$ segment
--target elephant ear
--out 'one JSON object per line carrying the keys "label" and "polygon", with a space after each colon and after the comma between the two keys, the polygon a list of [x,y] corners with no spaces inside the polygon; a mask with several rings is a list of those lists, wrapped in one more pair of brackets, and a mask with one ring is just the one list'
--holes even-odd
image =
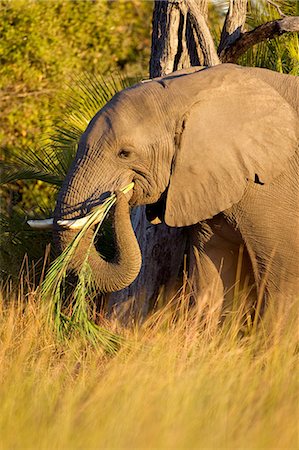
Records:
{"label": "elephant ear", "polygon": [[240,200],[249,182],[268,184],[284,169],[288,160],[294,153],[298,145],[298,117],[292,107],[270,85],[248,76],[224,82],[219,86],[204,89],[197,95],[193,104],[181,120],[179,130],[176,135],[176,153],[173,161],[166,203],[165,221],[168,226],[188,226],[209,218],[229,208]]}

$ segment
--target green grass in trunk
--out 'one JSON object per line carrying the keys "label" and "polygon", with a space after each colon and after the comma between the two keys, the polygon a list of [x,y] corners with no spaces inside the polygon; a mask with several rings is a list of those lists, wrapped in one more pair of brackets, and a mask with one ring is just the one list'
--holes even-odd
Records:
{"label": "green grass in trunk", "polygon": [[[63,287],[66,281],[67,272],[71,260],[81,240],[92,225],[97,224],[94,235],[95,238],[106,216],[116,200],[115,194],[111,194],[102,205],[97,208],[87,217],[87,221],[67,247],[56,259],[51,265],[41,286],[42,299],[48,303],[49,309],[49,322],[53,324],[58,334],[63,337],[66,333],[68,336],[71,331],[75,330],[96,344],[101,344],[107,351],[112,353],[116,351],[122,341],[120,337],[97,325],[90,320],[90,315],[88,301],[89,296],[88,294],[93,288],[92,274],[88,261],[89,251],[78,274],[78,280],[73,293],[72,299],[68,299],[68,304],[72,304],[70,316],[63,311],[62,306],[64,299],[64,291]],[[129,192],[133,187],[135,183],[131,183],[120,190],[124,193]],[[90,245],[90,249],[94,242],[94,238]]]}

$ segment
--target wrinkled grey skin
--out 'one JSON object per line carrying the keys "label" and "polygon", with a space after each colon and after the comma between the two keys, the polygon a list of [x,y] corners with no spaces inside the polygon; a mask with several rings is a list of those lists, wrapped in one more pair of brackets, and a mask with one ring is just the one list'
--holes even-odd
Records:
{"label": "wrinkled grey skin", "polygon": [[[156,215],[172,227],[189,227],[191,244],[190,269],[195,279],[195,286],[200,290],[216,282],[218,294],[233,286],[240,244],[244,245],[243,269],[259,288],[263,283],[269,293],[287,288],[294,290],[298,284],[298,138],[299,90],[297,77],[279,74],[265,69],[243,68],[229,63],[211,68],[180,71],[165,77],[136,85],[117,94],[90,122],[80,141],[77,154],[59,194],[54,217],[54,224],[60,219],[70,219],[84,216],[108,194],[134,181],[134,190],[126,196],[118,192],[114,216],[115,239],[118,251],[113,261],[108,262],[102,259],[93,246],[88,260],[100,291],[109,292],[120,290],[133,282],[140,270],[141,254],[130,222],[129,207],[136,205],[148,205],[148,215],[155,221]],[[93,230],[89,234],[77,252],[73,262],[75,268],[80,267],[88,249]],[[59,230],[56,226],[55,239],[62,250],[74,236],[74,232]],[[162,196],[163,203],[157,203]]]}

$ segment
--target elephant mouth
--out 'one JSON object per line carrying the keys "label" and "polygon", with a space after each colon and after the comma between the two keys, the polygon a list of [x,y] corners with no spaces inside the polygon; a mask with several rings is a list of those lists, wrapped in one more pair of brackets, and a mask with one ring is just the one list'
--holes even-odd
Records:
{"label": "elephant mouth", "polygon": [[164,222],[166,203],[167,191],[164,191],[164,192],[160,197],[158,201],[154,203],[146,205],[146,214],[147,220],[151,223],[155,225]]}
{"label": "elephant mouth", "polygon": [[129,202],[131,207],[139,205],[145,205],[155,203],[159,198],[159,194],[157,194],[157,188],[156,184],[150,175],[148,171],[134,170],[134,175],[132,180],[134,183],[134,187],[133,191],[132,196]]}
{"label": "elephant mouth", "polygon": [[163,196],[159,197],[157,191],[156,184],[148,172],[143,170],[134,170],[134,173],[124,181],[124,177],[113,185],[109,187],[106,185],[104,190],[94,192],[92,196],[78,205],[66,206],[65,204],[63,214],[59,214],[59,219],[52,218],[44,220],[32,220],[27,222],[32,228],[43,229],[53,229],[57,231],[61,231],[69,229],[76,230],[82,229],[87,222],[92,212],[98,207],[102,205],[109,196],[116,190],[118,190],[118,186],[130,185],[129,178],[134,184],[134,188],[126,193],[130,206],[145,205],[149,205],[149,211],[148,215],[153,221],[155,217],[163,218],[163,210],[165,209],[162,205]]}

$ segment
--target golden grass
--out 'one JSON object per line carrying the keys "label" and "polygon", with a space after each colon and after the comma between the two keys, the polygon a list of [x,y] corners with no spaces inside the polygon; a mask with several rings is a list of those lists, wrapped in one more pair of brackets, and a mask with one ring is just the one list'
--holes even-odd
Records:
{"label": "golden grass", "polygon": [[45,310],[41,306],[40,293],[31,289],[25,297],[23,288],[15,295],[8,288],[2,295],[0,318],[0,431],[1,448],[77,449],[94,448],[116,449],[121,448],[163,449],[174,448],[214,449],[218,448],[259,449],[298,448],[298,394],[299,390],[298,371],[298,301],[285,301],[277,311],[268,310],[268,316],[255,330],[245,329],[241,322],[242,314],[229,314],[222,327],[216,326],[213,313],[207,313],[205,306],[208,300],[204,298],[202,304],[189,310],[183,295],[175,306],[168,306],[151,317],[140,328],[128,329],[115,322],[110,323],[111,330],[121,334],[130,345],[124,345],[115,356],[110,356],[101,349],[91,345],[79,335],[62,342],[45,323]]}

